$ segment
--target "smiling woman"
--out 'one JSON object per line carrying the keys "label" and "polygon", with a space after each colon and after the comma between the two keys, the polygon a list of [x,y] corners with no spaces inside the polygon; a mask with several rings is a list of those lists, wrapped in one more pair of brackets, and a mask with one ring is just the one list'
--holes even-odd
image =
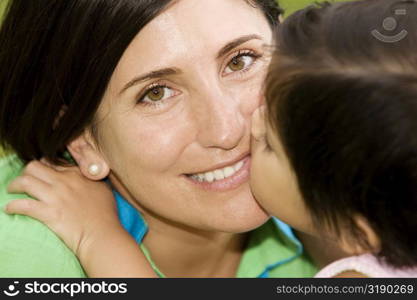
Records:
{"label": "smiling woman", "polygon": [[[113,189],[118,205],[120,221],[145,252],[159,276],[182,277],[297,277],[312,276],[317,269],[303,254],[301,245],[286,225],[269,217],[253,198],[249,188],[250,144],[250,117],[262,100],[262,85],[269,62],[269,46],[274,43],[272,31],[277,24],[281,10],[273,0],[256,0],[103,1],[14,0],[11,5],[0,34],[1,46],[0,68],[5,71],[0,74],[0,140],[24,162],[43,157],[58,164],[66,164],[62,154],[68,150],[84,176],[95,181],[107,179]],[[47,228],[27,217],[0,214],[0,238],[1,276],[80,276],[82,272],[74,258]],[[9,194],[0,198],[3,205],[16,196]],[[26,176],[27,186],[34,186],[33,178]],[[3,179],[8,182],[13,175]]]}

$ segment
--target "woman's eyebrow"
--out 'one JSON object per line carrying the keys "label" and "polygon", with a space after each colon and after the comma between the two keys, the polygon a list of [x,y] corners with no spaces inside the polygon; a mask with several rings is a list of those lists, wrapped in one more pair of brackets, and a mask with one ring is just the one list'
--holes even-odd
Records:
{"label": "woman's eyebrow", "polygon": [[233,49],[246,42],[250,40],[255,39],[262,40],[262,37],[256,34],[250,34],[252,35],[248,35],[242,36],[233,40],[227,44],[218,52],[217,59],[221,58],[222,57],[226,54]]}
{"label": "woman's eyebrow", "polygon": [[157,71],[152,71],[143,75],[138,76],[134,78],[130,81],[123,87],[119,93],[119,95],[131,87],[137,84],[148,80],[157,78],[165,76],[172,75],[180,74],[181,72],[179,69],[175,68],[163,68],[165,69],[155,70]]}

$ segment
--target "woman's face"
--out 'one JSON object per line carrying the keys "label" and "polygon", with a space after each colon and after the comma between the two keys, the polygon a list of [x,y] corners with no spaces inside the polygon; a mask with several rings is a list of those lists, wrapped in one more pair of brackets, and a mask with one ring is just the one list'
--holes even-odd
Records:
{"label": "woman's face", "polygon": [[263,12],[243,0],[182,0],[175,2],[140,31],[123,55],[112,77],[102,103],[97,114],[100,150],[112,171],[111,178],[121,192],[135,201],[137,206],[146,216],[199,229],[212,231],[241,232],[250,230],[264,223],[269,217],[254,199],[249,188],[251,116],[262,100],[261,88],[269,61],[267,46],[272,43],[272,32]]}

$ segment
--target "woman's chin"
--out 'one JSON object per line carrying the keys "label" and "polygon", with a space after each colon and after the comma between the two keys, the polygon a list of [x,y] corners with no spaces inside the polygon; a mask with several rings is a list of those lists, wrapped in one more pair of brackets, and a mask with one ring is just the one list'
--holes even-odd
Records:
{"label": "woman's chin", "polygon": [[270,218],[270,216],[255,200],[251,194],[246,194],[245,196],[234,199],[228,203],[228,206],[223,209],[223,212],[217,211],[218,216],[213,218],[214,226],[220,231],[232,233],[244,233],[255,229],[266,223]]}
{"label": "woman's chin", "polygon": [[223,232],[232,233],[243,233],[251,231],[265,224],[270,218],[270,216],[266,214],[259,215],[255,217],[252,214],[250,222],[241,222],[238,220],[232,223],[233,222],[228,222],[228,224],[223,224],[221,227],[222,230],[218,230]]}
{"label": "woman's chin", "polygon": [[264,214],[261,215],[257,218],[252,220],[252,222],[248,223],[244,223],[240,224],[228,232],[235,233],[243,233],[248,232],[254,230],[263,225],[270,219],[270,215]]}

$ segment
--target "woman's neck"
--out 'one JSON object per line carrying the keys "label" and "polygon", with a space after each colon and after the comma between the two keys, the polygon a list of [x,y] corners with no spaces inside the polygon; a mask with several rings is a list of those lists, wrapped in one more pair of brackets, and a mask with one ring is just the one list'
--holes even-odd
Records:
{"label": "woman's neck", "polygon": [[162,273],[168,277],[235,277],[247,239],[248,234],[234,234],[218,232],[211,232],[200,230],[183,225],[171,222],[154,215],[142,209],[116,177],[111,183],[128,202],[141,212],[148,225],[148,232],[144,238],[143,243],[149,252],[153,261]]}
{"label": "woman's neck", "polygon": [[142,242],[149,251],[153,260],[163,274],[168,277],[235,277],[241,258],[244,249],[246,244],[247,234],[234,234],[215,232],[209,232],[199,231],[187,228],[180,225],[176,226],[168,222],[147,215],[145,217],[150,229]]}

